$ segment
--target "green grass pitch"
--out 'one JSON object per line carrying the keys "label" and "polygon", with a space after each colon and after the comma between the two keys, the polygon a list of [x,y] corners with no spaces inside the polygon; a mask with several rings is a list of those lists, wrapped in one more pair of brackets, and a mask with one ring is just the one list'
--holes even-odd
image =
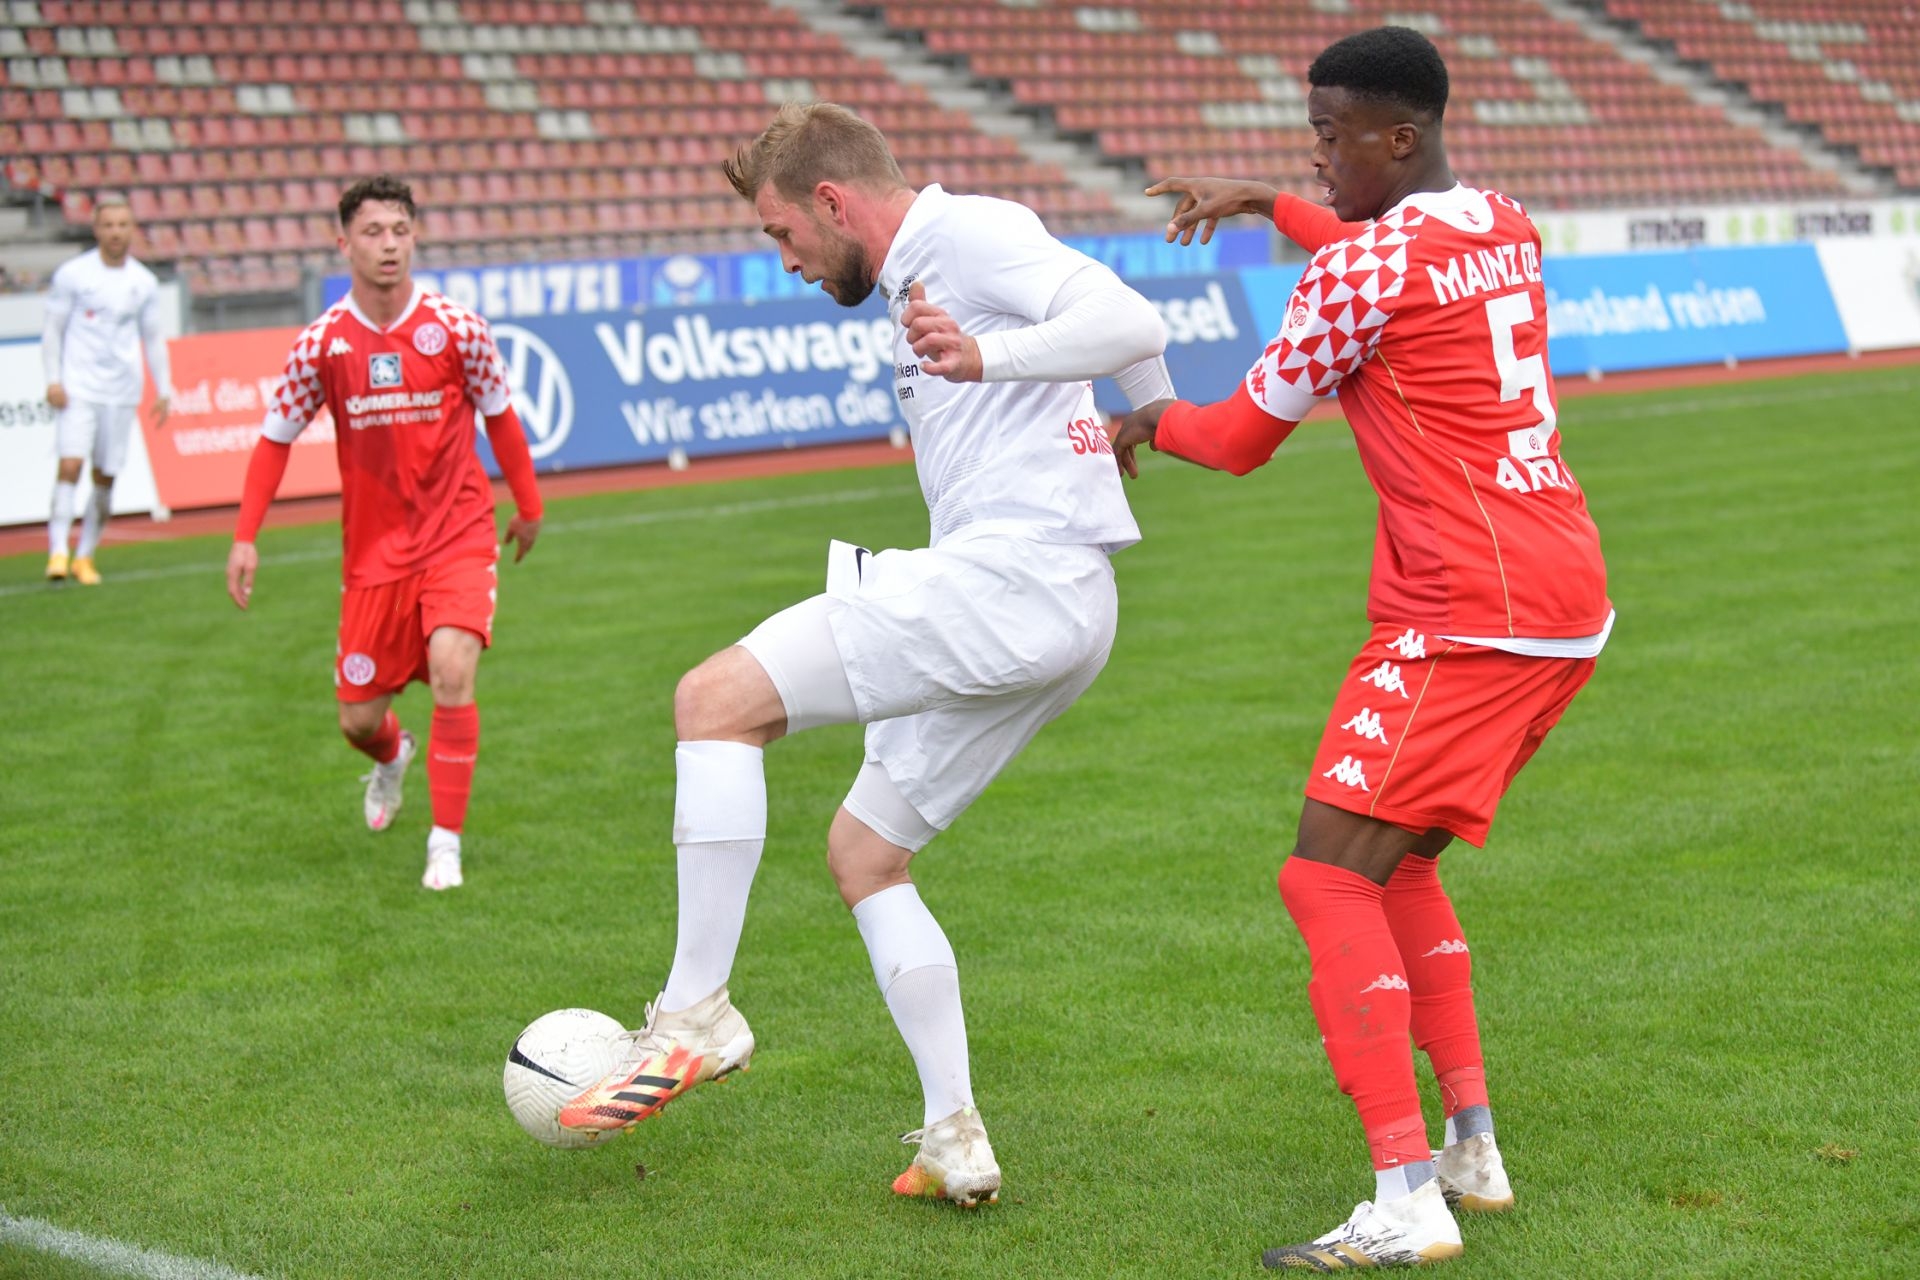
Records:
{"label": "green grass pitch", "polygon": [[[100,590],[41,588],[37,556],[1,560],[0,1203],[6,1214],[273,1277],[1176,1277],[1256,1274],[1260,1249],[1327,1231],[1372,1189],[1357,1121],[1332,1084],[1305,1001],[1305,953],[1274,891],[1310,754],[1344,666],[1361,639],[1374,504],[1342,427],[1311,424],[1257,475],[1239,481],[1156,459],[1130,491],[1148,540],[1120,556],[1121,633],[1107,672],[916,865],[917,880],[960,955],[977,1094],[1008,1181],[999,1206],[971,1214],[888,1194],[920,1116],[918,1086],[824,866],[824,829],[860,758],[857,729],[816,730],[769,751],[771,829],[732,989],[761,1041],[751,1074],[701,1090],[602,1150],[553,1152],[523,1137],[502,1106],[499,1069],[515,1032],[546,1009],[587,1004],[634,1023],[664,977],[675,933],[670,696],[679,672],[819,585],[830,535],[886,547],[924,544],[925,512],[908,467],[560,500],[534,557],[503,569],[497,646],[480,670],[484,732],[462,891],[436,896],[417,887],[428,817],[423,767],[395,830],[374,837],[360,821],[360,760],[338,739],[329,680],[338,587],[335,529],[269,527],[253,613],[223,599],[224,538],[111,549]],[[1485,852],[1457,846],[1442,863],[1473,947],[1496,1119],[1521,1206],[1506,1218],[1468,1219],[1454,1277],[1920,1275],[1920,1049],[1914,832],[1920,690],[1920,373],[1898,370],[1568,401],[1566,454],[1601,525],[1620,621],[1594,680],[1509,796]],[[0,1276],[83,1277],[81,1264],[0,1244]],[[428,697],[416,687],[397,706],[423,734]]]}

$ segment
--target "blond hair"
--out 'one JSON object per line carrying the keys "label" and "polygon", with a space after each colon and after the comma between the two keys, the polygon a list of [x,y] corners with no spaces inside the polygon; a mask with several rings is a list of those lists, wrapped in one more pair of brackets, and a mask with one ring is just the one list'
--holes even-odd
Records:
{"label": "blond hair", "polygon": [[822,180],[872,188],[906,187],[906,181],[881,131],[849,109],[833,103],[783,104],[768,127],[721,166],[733,189],[752,203],[767,184],[788,200],[804,200]]}

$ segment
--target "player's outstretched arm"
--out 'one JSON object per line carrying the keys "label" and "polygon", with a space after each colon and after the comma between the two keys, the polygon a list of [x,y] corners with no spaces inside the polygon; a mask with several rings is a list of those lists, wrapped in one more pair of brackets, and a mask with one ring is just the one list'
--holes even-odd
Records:
{"label": "player's outstretched arm", "polygon": [[248,608],[258,562],[255,540],[268,508],[287,469],[292,445],[263,434],[256,444],[248,465],[233,546],[230,551],[226,575],[228,595],[243,612]]}
{"label": "player's outstretched arm", "polygon": [[1276,188],[1254,181],[1211,177],[1187,178],[1163,178],[1145,190],[1149,197],[1176,193],[1182,196],[1166,229],[1165,240],[1191,246],[1197,231],[1201,245],[1209,243],[1221,218],[1251,214],[1271,217],[1279,194]]}
{"label": "player's outstretched arm", "polygon": [[1279,232],[1309,253],[1358,233],[1367,224],[1343,222],[1327,207],[1256,181],[1210,177],[1194,178],[1165,178],[1145,190],[1148,196],[1178,193],[1182,198],[1166,228],[1165,240],[1191,245],[1197,230],[1201,244],[1209,243],[1221,219],[1248,213],[1273,219]]}
{"label": "player's outstretched arm", "polygon": [[258,565],[258,553],[254,543],[237,541],[231,546],[226,571],[226,581],[228,594],[238,608],[245,612],[248,606]]}
{"label": "player's outstretched arm", "polygon": [[1142,445],[1209,468],[1243,476],[1267,462],[1298,423],[1274,416],[1257,404],[1243,383],[1230,399],[1202,406],[1179,400],[1163,400],[1141,407],[1119,419],[1110,437],[1119,467],[1125,474],[1137,479],[1137,449]]}
{"label": "player's outstretched arm", "polygon": [[514,563],[521,561],[532,548],[542,527],[543,509],[531,456],[521,421],[510,403],[502,411],[486,418],[485,428],[497,462],[513,496],[516,510],[508,525],[503,542],[517,547]]}

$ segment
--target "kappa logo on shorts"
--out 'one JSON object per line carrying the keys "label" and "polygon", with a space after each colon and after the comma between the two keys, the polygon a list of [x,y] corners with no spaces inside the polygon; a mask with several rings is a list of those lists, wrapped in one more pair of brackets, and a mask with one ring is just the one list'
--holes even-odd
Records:
{"label": "kappa logo on shorts", "polygon": [[1349,754],[1322,774],[1322,778],[1330,778],[1349,787],[1356,787],[1364,792],[1370,792],[1361,763]]}
{"label": "kappa logo on shorts", "polygon": [[1409,984],[1403,975],[1382,973],[1375,981],[1361,989],[1361,994],[1377,990],[1411,991]]}
{"label": "kappa logo on shorts", "polygon": [[1404,699],[1409,698],[1401,672],[1401,668],[1392,662],[1383,661],[1377,669],[1359,678],[1361,682],[1374,684],[1384,691],[1397,693]]}
{"label": "kappa logo on shorts", "polygon": [[1385,646],[1397,651],[1408,660],[1424,659],[1427,655],[1423,636],[1410,627],[1404,634]]}
{"label": "kappa logo on shorts", "polygon": [[1446,955],[1469,954],[1469,948],[1463,939],[1452,939],[1443,941],[1427,952],[1422,953],[1422,958],[1438,955]]}
{"label": "kappa logo on shorts", "polygon": [[440,354],[448,345],[448,335],[446,329],[438,323],[430,321],[421,325],[415,330],[412,340],[413,345],[420,354],[430,357]]}
{"label": "kappa logo on shorts", "polygon": [[372,387],[395,387],[403,384],[402,357],[399,352],[371,354],[369,366],[370,383]]}
{"label": "kappa logo on shorts", "polygon": [[1351,730],[1364,739],[1380,741],[1384,744],[1389,742],[1383,730],[1381,715],[1364,706],[1358,713],[1342,726],[1342,730]]}
{"label": "kappa logo on shorts", "polygon": [[377,674],[375,661],[364,653],[355,652],[347,655],[341,661],[340,668],[341,676],[347,683],[357,687],[363,687],[371,683]]}

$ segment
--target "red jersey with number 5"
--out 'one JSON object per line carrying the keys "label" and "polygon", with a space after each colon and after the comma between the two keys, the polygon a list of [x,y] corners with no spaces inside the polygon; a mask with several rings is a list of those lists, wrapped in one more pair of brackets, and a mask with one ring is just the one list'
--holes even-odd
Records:
{"label": "red jersey with number 5", "polygon": [[288,444],[325,408],[333,415],[342,488],[343,572],[347,588],[361,588],[402,579],[453,553],[491,549],[495,539],[492,490],[476,450],[477,415],[498,415],[510,405],[510,388],[503,363],[484,318],[416,285],[410,304],[394,323],[382,329],[367,319],[347,296],[311,324],[297,338],[268,413],[264,435]]}
{"label": "red jersey with number 5", "polygon": [[1576,480],[1561,458],[1555,395],[1547,359],[1547,322],[1538,233],[1520,206],[1503,195],[1459,185],[1447,192],[1414,194],[1378,219],[1316,252],[1289,300],[1283,328],[1245,379],[1252,400],[1275,418],[1298,422],[1319,397],[1336,390],[1380,505],[1368,616],[1455,636],[1555,638],[1601,633],[1610,612],[1598,535]]}

